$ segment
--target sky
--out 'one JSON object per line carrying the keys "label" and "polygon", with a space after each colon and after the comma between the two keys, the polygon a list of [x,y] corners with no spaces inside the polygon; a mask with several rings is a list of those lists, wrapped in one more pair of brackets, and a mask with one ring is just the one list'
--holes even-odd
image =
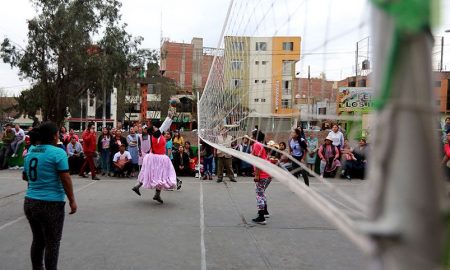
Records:
{"label": "sky", "polygon": [[[302,37],[302,58],[297,67],[305,78],[307,66],[311,66],[311,76],[317,76],[323,72],[331,79],[341,79],[354,74],[354,68],[356,43],[370,35],[370,10],[366,0],[342,0],[338,1],[326,0],[287,0],[283,1],[269,0],[235,0],[224,35],[253,35],[262,36],[285,35],[298,35]],[[122,21],[127,24],[127,31],[135,36],[144,37],[142,48],[159,48],[161,34],[172,41],[189,43],[193,37],[203,37],[204,47],[217,47],[229,6],[230,0],[167,0],[163,1],[130,0],[122,2]],[[29,0],[16,0],[12,1],[2,1],[0,12],[0,39],[7,37],[22,47],[26,45],[27,26],[26,21],[34,16],[35,12]],[[17,69],[11,69],[10,66],[0,62],[0,87],[9,95],[17,95],[31,84],[26,80],[20,80]],[[450,16],[445,14],[450,14],[450,1],[443,0],[442,5],[441,26],[433,30],[435,35],[444,37],[444,65],[450,71],[450,33],[444,33],[445,29],[450,29]],[[257,8],[248,4],[252,2],[258,3]]]}

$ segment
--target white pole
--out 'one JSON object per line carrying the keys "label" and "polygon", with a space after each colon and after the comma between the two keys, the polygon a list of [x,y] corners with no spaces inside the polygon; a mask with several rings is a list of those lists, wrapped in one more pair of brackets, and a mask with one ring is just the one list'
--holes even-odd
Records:
{"label": "white pole", "polygon": [[[390,58],[389,52],[394,43],[395,32],[394,19],[380,10],[374,9],[374,46],[375,52],[374,89],[381,89],[381,83],[392,73],[389,96],[376,116],[377,122],[373,133],[369,176],[372,192],[370,222],[360,227],[378,244],[372,262],[372,269],[412,270],[439,269],[442,261],[442,243],[444,227],[444,221],[441,209],[444,194],[441,169],[439,165],[438,140],[435,130],[436,116],[433,106],[431,60],[432,38],[425,28],[422,32],[403,35],[398,39],[398,49],[391,63],[387,64]],[[393,66],[392,72],[388,72],[388,68]]]}
{"label": "white pole", "polygon": [[197,93],[197,137],[198,147],[197,151],[198,161],[198,176],[200,180],[201,178],[201,167],[200,169],[201,161],[201,156],[200,149],[201,151],[200,136],[200,114],[199,105],[200,95],[198,90]]}

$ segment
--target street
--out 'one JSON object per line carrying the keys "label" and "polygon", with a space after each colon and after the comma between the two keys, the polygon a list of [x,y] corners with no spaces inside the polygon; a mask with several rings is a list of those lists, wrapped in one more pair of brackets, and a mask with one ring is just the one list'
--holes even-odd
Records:
{"label": "street", "polygon": [[[274,179],[267,191],[270,216],[266,226],[252,224],[251,219],[257,216],[253,182],[251,178],[238,177],[238,183],[203,181],[193,178],[184,178],[182,191],[162,191],[163,205],[152,201],[153,191],[142,189],[142,198],[130,190],[136,179],[117,179],[104,177],[99,181],[86,180],[75,176],[73,181],[79,211],[73,216],[66,215],[59,261],[59,269],[154,269],[158,270],[187,269],[339,269],[345,270],[366,268],[366,258],[358,249],[285,186]],[[0,193],[0,269],[31,269],[29,250],[32,240],[30,228],[23,214],[23,198],[27,183],[21,180],[21,172],[16,170],[5,170],[0,173],[1,188]],[[365,181],[358,180],[348,181],[332,179],[333,183],[360,202],[364,196]],[[344,210],[345,206],[320,183],[312,178],[311,188],[319,191],[336,205]]]}

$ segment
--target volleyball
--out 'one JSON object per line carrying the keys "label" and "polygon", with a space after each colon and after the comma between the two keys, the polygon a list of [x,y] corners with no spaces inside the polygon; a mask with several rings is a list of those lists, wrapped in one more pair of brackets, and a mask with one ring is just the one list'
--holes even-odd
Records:
{"label": "volleyball", "polygon": [[178,103],[176,99],[173,99],[169,100],[169,103],[171,107],[176,107],[177,103]]}

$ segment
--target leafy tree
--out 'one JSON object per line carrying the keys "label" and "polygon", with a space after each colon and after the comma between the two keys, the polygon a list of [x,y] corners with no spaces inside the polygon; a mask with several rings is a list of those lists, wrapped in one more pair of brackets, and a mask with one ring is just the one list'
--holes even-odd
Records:
{"label": "leafy tree", "polygon": [[31,0],[37,12],[37,16],[28,21],[28,42],[24,50],[19,49],[6,38],[2,42],[0,50],[0,56],[5,63],[9,63],[13,67],[19,67],[19,76],[32,80],[34,86],[30,90],[33,95],[27,93],[20,96],[26,104],[32,100],[43,111],[43,120],[51,120],[59,124],[63,121],[66,113],[66,107],[78,103],[78,99],[89,89],[97,93],[105,89],[111,89],[113,83],[125,90],[130,66],[135,64],[137,49],[143,38],[134,38],[124,30],[126,26],[120,22],[121,17],[119,11],[122,4],[116,0]]}

